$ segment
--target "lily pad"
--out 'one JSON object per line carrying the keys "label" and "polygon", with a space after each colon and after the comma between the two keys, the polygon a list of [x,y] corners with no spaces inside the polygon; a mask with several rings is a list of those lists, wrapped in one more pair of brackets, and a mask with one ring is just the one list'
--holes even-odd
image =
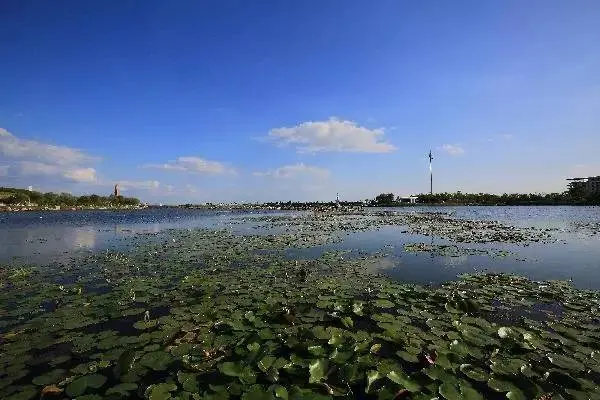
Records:
{"label": "lily pad", "polygon": [[151,369],[155,371],[163,371],[167,369],[169,365],[173,362],[173,357],[168,353],[164,351],[154,351],[156,352],[145,353],[139,361],[140,365],[144,366]]}
{"label": "lily pad", "polygon": [[438,390],[440,395],[444,398],[448,400],[458,400],[463,398],[460,393],[457,387],[453,384],[447,382],[440,385]]}
{"label": "lily pad", "polygon": [[65,391],[67,395],[71,397],[75,397],[83,395],[88,389],[99,389],[106,383],[107,379],[105,376],[98,374],[92,374],[90,375],[86,375],[76,379],[67,386]]}
{"label": "lily pad", "polygon": [[309,365],[309,372],[310,376],[309,379],[309,383],[316,383],[321,381],[324,377],[327,372],[328,365],[328,361],[324,359],[313,360]]}
{"label": "lily pad", "polygon": [[199,392],[200,388],[199,387],[198,379],[198,375],[191,373],[187,373],[180,370],[177,374],[177,378],[183,389],[188,392],[194,393]]}
{"label": "lily pad", "polygon": [[162,383],[158,384],[155,384],[148,387],[146,391],[146,395],[149,400],[167,400],[172,398],[171,393],[178,389],[176,384],[170,383]]}
{"label": "lily pad", "polygon": [[39,386],[44,386],[57,383],[61,380],[67,375],[67,371],[63,369],[55,369],[45,374],[34,378],[33,377],[32,384]]}

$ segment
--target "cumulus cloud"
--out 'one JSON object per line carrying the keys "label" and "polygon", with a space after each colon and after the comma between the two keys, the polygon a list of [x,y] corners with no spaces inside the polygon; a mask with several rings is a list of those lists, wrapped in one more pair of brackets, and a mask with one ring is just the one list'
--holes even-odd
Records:
{"label": "cumulus cloud", "polygon": [[22,161],[18,163],[17,168],[19,175],[28,176],[39,176],[58,177],[75,182],[88,183],[92,183],[97,181],[96,172],[95,168],[87,168],[74,166],[56,165],[35,161]]}
{"label": "cumulus cloud", "polygon": [[283,166],[274,170],[270,170],[265,172],[254,172],[253,176],[268,176],[276,178],[287,179],[299,177],[312,177],[321,179],[326,178],[330,175],[330,171],[326,169],[318,167],[306,165],[303,163],[298,163],[296,164]]}
{"label": "cumulus cloud", "polygon": [[299,153],[324,152],[350,152],[373,153],[389,153],[397,148],[393,145],[382,140],[385,133],[383,128],[371,129],[357,125],[354,121],[340,120],[333,117],[325,121],[314,121],[304,122],[292,127],[273,128],[268,134],[267,139],[281,146],[293,145]]}
{"label": "cumulus cloud", "polygon": [[145,168],[153,168],[167,170],[196,173],[215,174],[233,173],[233,169],[228,168],[225,164],[215,161],[210,161],[202,158],[190,156],[183,157],[179,157],[176,159],[163,164],[151,164],[143,166]]}
{"label": "cumulus cloud", "polygon": [[87,154],[80,150],[64,146],[60,146],[43,143],[37,141],[18,138],[5,129],[0,128],[0,153],[8,158],[17,159],[34,160],[51,164],[66,165],[76,165],[97,160],[98,158]]}
{"label": "cumulus cloud", "polygon": [[464,149],[458,145],[448,144],[443,144],[439,149],[453,156],[457,156],[462,155],[466,152]]}
{"label": "cumulus cloud", "polygon": [[137,190],[154,190],[160,188],[160,182],[155,180],[149,180],[147,181],[118,181],[117,183],[119,186],[120,190],[124,191]]}

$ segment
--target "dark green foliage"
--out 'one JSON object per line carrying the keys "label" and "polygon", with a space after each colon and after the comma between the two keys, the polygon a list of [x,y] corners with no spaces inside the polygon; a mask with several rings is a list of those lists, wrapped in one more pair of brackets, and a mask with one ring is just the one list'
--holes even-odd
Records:
{"label": "dark green foliage", "polygon": [[0,203],[14,205],[19,204],[26,205],[31,203],[41,207],[53,207],[57,206],[66,207],[90,207],[88,206],[99,207],[132,206],[140,205],[140,200],[136,198],[131,198],[120,196],[100,196],[95,194],[89,195],[75,196],[68,193],[44,193],[22,189],[0,187]]}
{"label": "dark green foliage", "polygon": [[525,194],[504,194],[500,195],[484,193],[472,194],[459,192],[452,193],[418,194],[419,203],[434,204],[463,205],[557,205],[596,205],[600,204],[600,195],[586,195],[567,192],[542,194],[541,193]]}

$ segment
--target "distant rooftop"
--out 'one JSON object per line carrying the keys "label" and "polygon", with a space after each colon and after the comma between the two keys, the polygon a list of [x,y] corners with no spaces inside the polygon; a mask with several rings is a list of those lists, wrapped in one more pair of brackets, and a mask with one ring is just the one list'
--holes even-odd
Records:
{"label": "distant rooftop", "polygon": [[591,177],[572,178],[568,178],[565,180],[572,181],[578,181],[595,180],[600,180],[600,176],[593,176]]}

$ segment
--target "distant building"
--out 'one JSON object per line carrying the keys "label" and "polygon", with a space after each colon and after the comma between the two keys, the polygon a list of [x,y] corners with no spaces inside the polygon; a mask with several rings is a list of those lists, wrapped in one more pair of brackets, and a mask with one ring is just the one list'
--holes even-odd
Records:
{"label": "distant building", "polygon": [[115,184],[114,189],[114,196],[116,197],[120,196],[120,189],[118,184]]}
{"label": "distant building", "polygon": [[398,196],[396,200],[400,203],[405,203],[416,204],[418,199],[418,197],[417,196],[413,196],[403,197]]}
{"label": "distant building", "polygon": [[33,186],[30,185],[30,187],[29,185],[27,190],[31,192],[33,191]]}
{"label": "distant building", "polygon": [[573,191],[580,192],[587,195],[594,194],[600,194],[600,176],[594,176],[596,177],[574,178],[570,178],[566,180],[569,181],[568,186],[569,191]]}

